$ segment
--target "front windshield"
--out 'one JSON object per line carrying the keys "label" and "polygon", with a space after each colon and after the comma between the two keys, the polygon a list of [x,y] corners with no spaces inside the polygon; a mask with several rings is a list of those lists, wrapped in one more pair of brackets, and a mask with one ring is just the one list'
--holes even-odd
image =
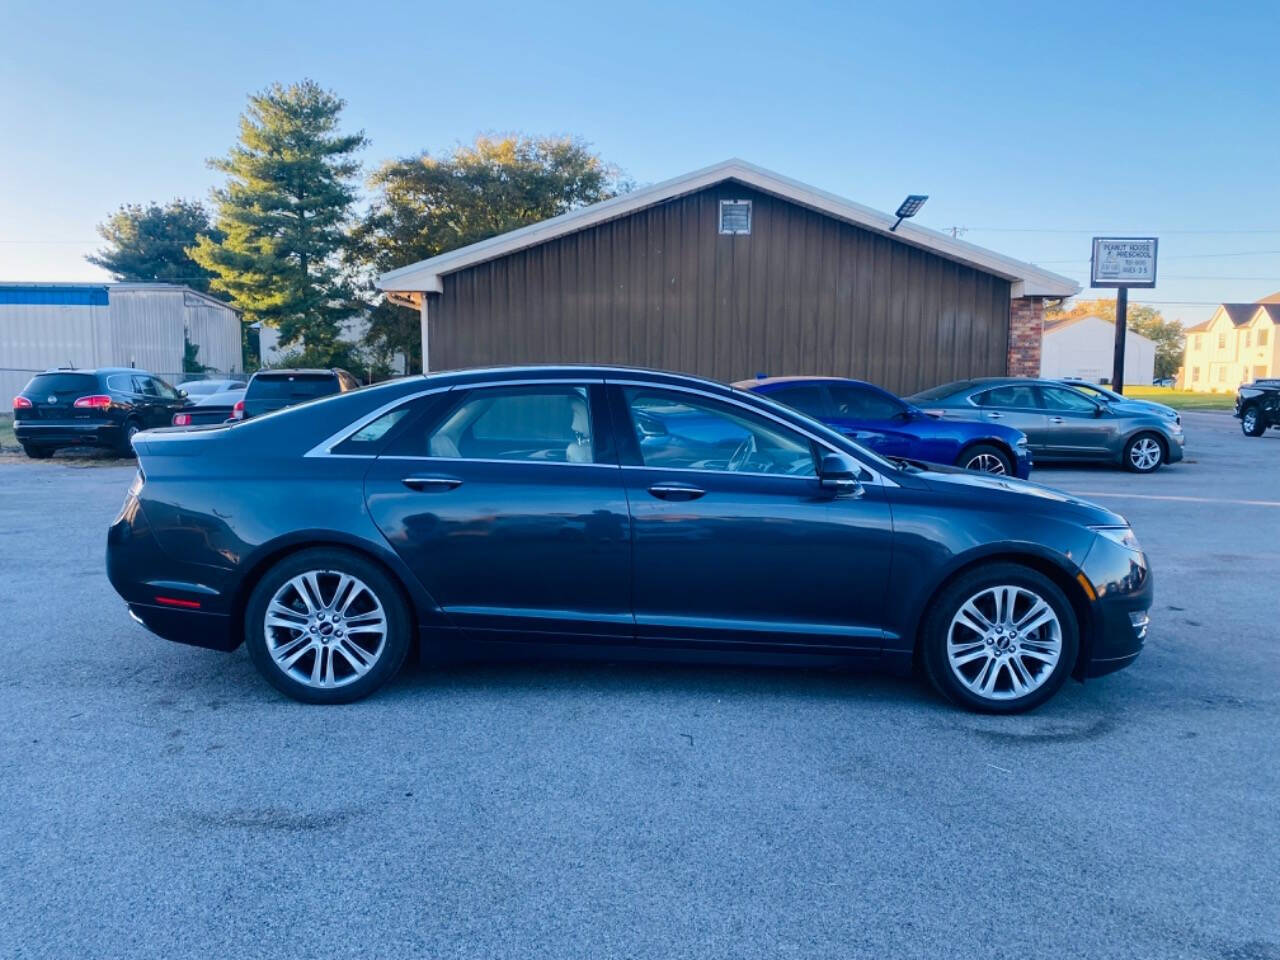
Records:
{"label": "front windshield", "polygon": [[789,406],[773,400],[766,395],[731,387],[734,396],[748,397],[754,402],[758,403],[787,418],[800,420],[809,431],[837,448],[852,453],[865,463],[883,472],[896,472],[902,469],[898,465],[852,440],[821,422]]}

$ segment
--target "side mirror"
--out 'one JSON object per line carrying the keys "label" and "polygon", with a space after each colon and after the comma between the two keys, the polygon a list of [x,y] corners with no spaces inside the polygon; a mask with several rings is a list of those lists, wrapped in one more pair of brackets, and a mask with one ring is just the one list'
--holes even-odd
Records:
{"label": "side mirror", "polygon": [[915,418],[915,412],[911,409],[907,408],[899,411],[894,415],[894,419],[900,422],[909,422]]}
{"label": "side mirror", "polygon": [[820,483],[823,488],[832,491],[838,496],[861,496],[862,489],[857,477],[860,472],[859,466],[850,458],[840,453],[828,452],[822,456],[820,467]]}
{"label": "side mirror", "polygon": [[1100,405],[1095,406],[1094,413],[1094,417],[1098,418],[1102,417],[1105,413],[1106,409],[1104,405],[1098,404]]}

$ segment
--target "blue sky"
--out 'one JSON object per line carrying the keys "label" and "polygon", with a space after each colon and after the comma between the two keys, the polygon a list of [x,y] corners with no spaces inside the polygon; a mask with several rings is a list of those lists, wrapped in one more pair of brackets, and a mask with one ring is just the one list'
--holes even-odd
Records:
{"label": "blue sky", "polygon": [[79,280],[105,277],[81,258],[96,246],[94,225],[121,202],[205,197],[217,178],[204,162],[233,143],[245,95],[272,82],[311,77],[348,99],[348,123],[371,137],[365,165],[424,149],[441,150],[484,131],[579,134],[639,183],[654,182],[735,155],[880,209],[892,209],[908,191],[931,195],[918,221],[933,228],[968,227],[965,239],[1087,281],[1088,243],[1095,231],[1161,236],[1160,286],[1133,298],[1162,301],[1165,315],[1198,322],[1211,308],[1181,301],[1251,300],[1280,289],[1280,77],[1269,49],[1280,30],[1276,4],[962,3],[783,4],[330,3],[34,3],[0,0],[0,280]]}

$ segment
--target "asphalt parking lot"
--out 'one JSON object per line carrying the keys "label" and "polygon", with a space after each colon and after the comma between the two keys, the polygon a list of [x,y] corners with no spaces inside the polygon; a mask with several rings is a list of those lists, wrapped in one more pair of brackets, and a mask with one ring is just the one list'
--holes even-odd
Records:
{"label": "asphalt parking lot", "polygon": [[1129,517],[1152,559],[1158,592],[1148,649],[1131,669],[1065,691],[1033,715],[1000,719],[957,712],[912,681],[828,672],[669,667],[521,665],[407,671],[389,690],[349,708],[313,708],[285,700],[257,677],[243,650],[229,656],[168,644],[134,626],[103,575],[104,531],[123,498],[133,467],[0,462],[0,593],[6,665],[0,686],[0,956],[7,957],[657,957],[1130,957],[1276,960],[1280,947],[1280,431],[1253,441],[1226,415],[1187,414],[1188,461],[1144,478],[1099,468],[1038,470],[1034,479],[1094,498]]}

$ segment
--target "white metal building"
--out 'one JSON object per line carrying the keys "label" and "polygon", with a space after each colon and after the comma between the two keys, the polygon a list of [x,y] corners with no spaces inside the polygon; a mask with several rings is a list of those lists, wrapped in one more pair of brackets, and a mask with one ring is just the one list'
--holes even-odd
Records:
{"label": "white metal building", "polygon": [[155,283],[0,283],[0,410],[10,411],[13,398],[36,371],[61,366],[88,368],[104,366],[138,367],[172,381],[182,379],[185,340],[198,346],[197,361],[219,373],[242,372],[241,324],[237,311],[225,303],[182,285]]}
{"label": "white metal building", "polygon": [[[1109,380],[1112,375],[1115,333],[1114,323],[1097,315],[1062,320],[1044,325],[1041,355],[1041,376],[1048,378],[1078,378],[1094,382]],[[1154,376],[1155,342],[1130,330],[1126,330],[1126,342],[1124,371],[1125,383],[1134,385],[1151,384]]]}

